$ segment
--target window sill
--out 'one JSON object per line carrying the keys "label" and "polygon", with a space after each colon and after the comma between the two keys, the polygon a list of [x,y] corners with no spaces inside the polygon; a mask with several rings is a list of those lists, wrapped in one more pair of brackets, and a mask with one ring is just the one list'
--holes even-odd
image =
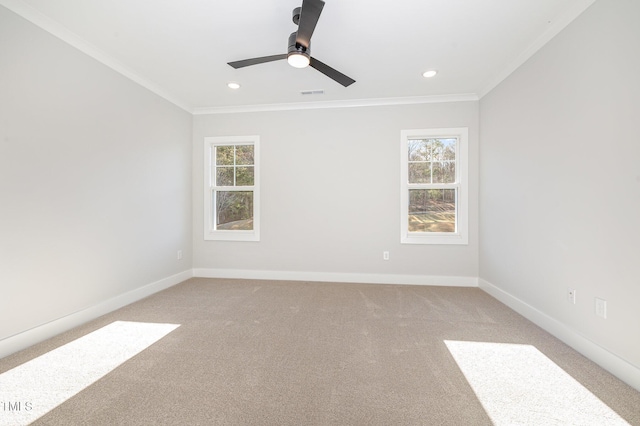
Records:
{"label": "window sill", "polygon": [[425,233],[413,233],[408,235],[403,235],[401,239],[401,244],[412,244],[435,245],[468,245],[468,239],[465,235],[459,234]]}
{"label": "window sill", "polygon": [[211,232],[205,233],[204,240],[209,241],[242,241],[255,242],[260,241],[260,237],[258,232],[253,231],[209,231]]}

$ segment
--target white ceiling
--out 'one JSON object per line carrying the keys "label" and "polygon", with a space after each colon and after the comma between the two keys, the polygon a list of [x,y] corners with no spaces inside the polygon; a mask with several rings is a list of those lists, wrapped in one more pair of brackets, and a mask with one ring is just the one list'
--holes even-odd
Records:
{"label": "white ceiling", "polygon": [[[299,0],[0,0],[1,4],[185,109],[193,113],[274,108],[303,107],[320,103],[336,105],[423,102],[446,99],[479,99],[586,9],[594,0],[327,0],[312,39],[312,55],[357,81],[346,89],[312,68],[295,69],[280,61],[238,69],[231,68],[226,62],[286,52],[288,37],[296,28],[291,19],[292,8],[302,5]],[[428,69],[438,69],[438,76],[426,80],[421,74]],[[323,95],[301,95],[301,90],[325,90]],[[235,92],[226,86],[229,81],[238,82],[243,86]]]}

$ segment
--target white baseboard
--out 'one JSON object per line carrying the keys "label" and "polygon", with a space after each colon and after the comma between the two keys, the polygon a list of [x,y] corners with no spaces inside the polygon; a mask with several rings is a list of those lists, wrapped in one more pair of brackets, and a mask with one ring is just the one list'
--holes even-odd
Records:
{"label": "white baseboard", "polygon": [[481,289],[554,336],[599,365],[640,392],[640,368],[632,364],[581,335],[564,324],[483,279],[479,279],[478,285]]}
{"label": "white baseboard", "polygon": [[41,325],[4,339],[0,340],[0,358],[4,357],[62,333],[113,311],[184,281],[193,276],[192,269],[182,272],[119,295],[93,306]]}
{"label": "white baseboard", "polygon": [[184,281],[192,277],[279,280],[384,284],[396,284],[463,287],[478,287],[573,348],[636,389],[640,392],[640,369],[632,364],[579,334],[562,323],[487,281],[476,277],[379,274],[338,273],[291,271],[240,270],[230,269],[195,268],[168,277],[112,298],[98,304],[4,339],[0,341],[0,358],[4,357],[73,328]]}
{"label": "white baseboard", "polygon": [[300,281],[358,283],[383,284],[396,284],[457,287],[478,287],[478,277],[452,276],[401,275],[397,274],[370,274],[293,271],[242,270],[234,269],[195,268],[193,272],[193,277],[212,278],[226,278],[249,279]]}

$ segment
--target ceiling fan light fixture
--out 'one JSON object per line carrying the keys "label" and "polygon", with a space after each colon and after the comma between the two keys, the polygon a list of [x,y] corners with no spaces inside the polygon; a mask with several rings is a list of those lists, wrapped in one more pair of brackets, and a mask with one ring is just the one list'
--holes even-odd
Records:
{"label": "ceiling fan light fixture", "polygon": [[422,74],[424,78],[430,78],[434,77],[437,73],[437,70],[427,70]]}
{"label": "ceiling fan light fixture", "polygon": [[310,64],[310,60],[309,56],[303,53],[295,52],[288,54],[287,59],[288,63],[292,66],[296,68],[305,68]]}
{"label": "ceiling fan light fixture", "polygon": [[290,65],[297,68],[304,68],[308,66],[330,78],[342,86],[347,87],[356,82],[353,79],[332,68],[311,55],[310,45],[311,43],[311,38],[325,3],[324,0],[302,0],[302,6],[293,10],[293,21],[298,27],[297,31],[291,33],[288,39],[288,46],[287,53],[279,54],[248,59],[238,61],[228,62],[228,65],[236,69],[259,64],[282,60],[286,58]]}

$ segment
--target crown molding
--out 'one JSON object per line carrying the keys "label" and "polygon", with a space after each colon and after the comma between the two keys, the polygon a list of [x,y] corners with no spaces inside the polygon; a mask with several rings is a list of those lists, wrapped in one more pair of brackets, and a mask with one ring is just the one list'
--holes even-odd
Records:
{"label": "crown molding", "polygon": [[419,96],[411,97],[377,98],[365,99],[312,102],[269,104],[246,105],[215,107],[202,107],[194,108],[192,112],[195,115],[222,114],[275,111],[340,108],[405,105],[436,103],[478,101],[479,97],[475,94],[455,94],[451,95]]}
{"label": "crown molding", "polygon": [[138,84],[182,109],[191,113],[192,109],[188,104],[174,97],[154,83],[148,81],[126,66],[88,42],[59,23],[53,20],[32,7],[21,0],[0,0],[0,4],[16,14],[75,48]]}
{"label": "crown molding", "polygon": [[576,0],[550,24],[546,31],[490,81],[477,93],[425,96],[384,98],[291,103],[246,105],[211,107],[191,107],[188,103],[176,98],[156,84],[144,78],[117,60],[88,42],[59,23],[48,17],[21,0],[0,0],[0,4],[30,22],[138,84],[180,108],[194,115],[223,114],[275,111],[378,106],[405,105],[450,102],[478,101],[496,87],[537,52],[597,0]]}
{"label": "crown molding", "polygon": [[182,109],[194,115],[221,114],[272,111],[359,107],[401,105],[452,102],[477,101],[479,97],[475,94],[463,94],[409,97],[379,98],[314,102],[246,105],[213,107],[199,107],[193,108],[181,100],[174,97],[157,85],[144,78],[117,60],[88,42],[59,23],[45,15],[21,0],[0,0],[0,4],[35,25],[129,79]]}
{"label": "crown molding", "polygon": [[478,96],[482,98],[496,87],[517,69],[521,66],[551,40],[572,22],[597,0],[576,0],[561,14],[552,22],[544,33],[540,36],[511,63],[497,75],[486,84],[483,89],[479,91]]}

